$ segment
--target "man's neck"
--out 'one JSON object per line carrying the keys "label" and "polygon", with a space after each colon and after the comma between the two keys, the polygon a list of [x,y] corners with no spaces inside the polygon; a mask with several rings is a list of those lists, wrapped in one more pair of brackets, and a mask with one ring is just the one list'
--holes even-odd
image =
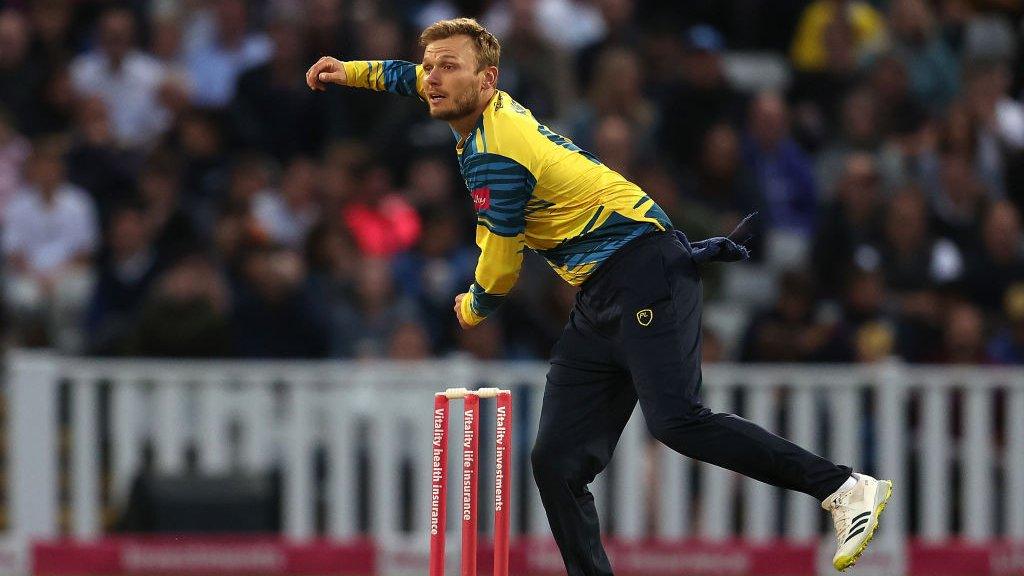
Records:
{"label": "man's neck", "polygon": [[473,113],[458,119],[449,122],[452,129],[460,135],[460,147],[464,143],[478,123],[484,111],[496,92],[493,88],[486,95]]}

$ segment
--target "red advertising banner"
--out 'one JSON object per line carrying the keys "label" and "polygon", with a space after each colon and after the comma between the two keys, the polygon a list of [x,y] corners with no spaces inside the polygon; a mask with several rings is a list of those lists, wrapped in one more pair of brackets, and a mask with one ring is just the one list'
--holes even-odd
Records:
{"label": "red advertising banner", "polygon": [[[272,537],[159,537],[117,537],[88,543],[69,541],[36,542],[31,549],[31,571],[38,576],[291,576],[391,576],[395,574],[423,574],[428,564],[428,550],[387,550],[366,539],[342,542],[322,541],[298,544]],[[756,544],[741,540],[711,543],[697,540],[626,542],[611,540],[606,543],[610,559],[620,576],[815,576],[818,542],[796,543],[781,541]],[[995,541],[983,544],[954,541],[938,544],[911,541],[906,548],[907,576],[1024,576],[1024,542]],[[512,541],[509,560],[510,574],[517,576],[560,576],[565,573],[557,549],[551,540],[522,538]],[[479,541],[479,574],[491,574],[493,551],[490,541]],[[457,563],[449,563],[449,573],[457,574]],[[451,560],[457,560],[457,551],[452,551]]]}

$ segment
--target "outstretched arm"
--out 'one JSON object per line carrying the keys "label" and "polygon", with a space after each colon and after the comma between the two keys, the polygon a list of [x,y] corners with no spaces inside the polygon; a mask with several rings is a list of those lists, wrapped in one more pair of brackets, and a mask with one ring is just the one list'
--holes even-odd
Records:
{"label": "outstretched arm", "polygon": [[422,66],[409,62],[398,60],[364,61],[343,61],[330,57],[322,57],[310,67],[306,74],[307,85],[313,90],[324,91],[329,83],[378,91],[384,91],[407,96],[418,96],[423,99],[424,72]]}

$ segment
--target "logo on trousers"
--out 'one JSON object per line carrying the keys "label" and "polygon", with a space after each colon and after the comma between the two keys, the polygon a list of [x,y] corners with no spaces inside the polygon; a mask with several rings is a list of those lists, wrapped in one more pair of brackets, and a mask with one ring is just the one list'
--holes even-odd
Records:
{"label": "logo on trousers", "polygon": [[646,327],[650,325],[653,320],[653,313],[651,309],[642,309],[636,313],[636,317],[639,324]]}

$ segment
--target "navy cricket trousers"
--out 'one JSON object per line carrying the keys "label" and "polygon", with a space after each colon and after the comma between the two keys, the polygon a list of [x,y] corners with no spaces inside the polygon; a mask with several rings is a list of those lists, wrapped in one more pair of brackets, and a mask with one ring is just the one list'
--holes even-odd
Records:
{"label": "navy cricket trousers", "polygon": [[537,440],[531,454],[533,470],[546,513],[569,576],[603,576],[613,574],[600,539],[595,501],[587,486],[607,466],[615,446],[638,400],[648,429],[655,438],[680,454],[726,468],[772,485],[803,492],[823,501],[849,477],[851,469],[828,461],[736,415],[712,412],[701,403],[701,280],[688,243],[671,232],[651,232],[621,247],[582,285],[564,331],[552,352]]}

